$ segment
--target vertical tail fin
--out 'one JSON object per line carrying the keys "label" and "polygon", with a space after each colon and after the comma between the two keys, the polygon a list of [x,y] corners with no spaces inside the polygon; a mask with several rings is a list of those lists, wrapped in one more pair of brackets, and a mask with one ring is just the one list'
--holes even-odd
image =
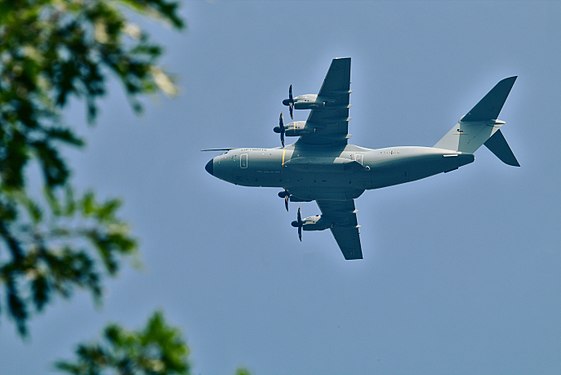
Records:
{"label": "vertical tail fin", "polygon": [[519,166],[503,135],[499,130],[506,122],[498,120],[498,116],[517,77],[513,76],[502,80],[498,83],[445,135],[436,143],[434,147],[459,151],[465,153],[473,153],[484,144],[500,159],[507,164]]}
{"label": "vertical tail fin", "polygon": [[493,119],[497,119],[500,112],[506,100],[517,77],[513,76],[502,80],[498,83],[459,121],[466,122],[470,122],[485,121]]}

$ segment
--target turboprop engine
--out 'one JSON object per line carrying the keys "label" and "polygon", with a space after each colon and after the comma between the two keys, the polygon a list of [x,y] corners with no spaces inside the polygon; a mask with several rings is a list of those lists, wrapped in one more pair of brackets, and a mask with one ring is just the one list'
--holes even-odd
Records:
{"label": "turboprop engine", "polygon": [[322,215],[316,215],[307,217],[302,220],[300,210],[300,208],[298,208],[297,216],[297,220],[293,221],[291,224],[293,227],[298,228],[298,235],[301,242],[302,240],[302,230],[309,231],[319,231],[327,229],[331,227],[331,223],[329,223],[322,219]]}
{"label": "turboprop engine", "polygon": [[293,109],[312,109],[321,107],[325,105],[324,101],[318,100],[318,94],[307,94],[301,95],[294,97],[292,93],[292,85],[289,86],[289,97],[281,102],[284,103],[282,104],[289,107],[290,117],[293,118]]}
{"label": "turboprop engine", "polygon": [[[296,136],[300,136],[307,133],[313,132],[306,128],[306,121],[293,121],[295,122],[291,122],[284,126],[284,132],[286,136],[290,136],[292,137]],[[272,129],[276,133],[281,133],[282,131],[280,126],[277,126]]]}
{"label": "turboprop engine", "polygon": [[285,127],[283,117],[282,111],[279,116],[279,125],[274,127],[273,130],[276,133],[280,134],[280,139],[283,148],[285,145],[285,135],[294,137],[295,136],[300,136],[304,134],[311,133],[314,131],[306,127],[306,121],[297,121],[291,122]]}
{"label": "turboprop engine", "polygon": [[[310,109],[319,107],[323,105],[323,102],[317,102],[317,94],[303,94],[305,95],[300,95],[293,98],[293,105],[295,109]],[[290,106],[290,99],[286,99],[282,101],[285,106]]]}
{"label": "turboprop engine", "polygon": [[311,199],[305,199],[297,197],[293,195],[286,189],[278,193],[278,196],[283,199],[284,199],[285,205],[286,210],[288,211],[288,205],[289,201],[294,202],[310,202],[313,200]]}

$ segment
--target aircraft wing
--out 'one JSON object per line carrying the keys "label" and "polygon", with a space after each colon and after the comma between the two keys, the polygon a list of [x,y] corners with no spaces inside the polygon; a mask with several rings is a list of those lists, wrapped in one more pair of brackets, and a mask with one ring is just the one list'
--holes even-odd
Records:
{"label": "aircraft wing", "polygon": [[351,58],[335,58],[332,62],[318,94],[318,101],[323,102],[322,106],[312,109],[306,122],[306,128],[310,128],[311,132],[301,136],[299,142],[310,144],[347,144],[350,101],[350,76]]}
{"label": "aircraft wing", "polygon": [[346,260],[363,259],[362,253],[355,207],[353,199],[342,201],[326,201],[318,200],[317,203],[322,213],[322,218],[327,219],[333,223],[330,229],[334,236]]}

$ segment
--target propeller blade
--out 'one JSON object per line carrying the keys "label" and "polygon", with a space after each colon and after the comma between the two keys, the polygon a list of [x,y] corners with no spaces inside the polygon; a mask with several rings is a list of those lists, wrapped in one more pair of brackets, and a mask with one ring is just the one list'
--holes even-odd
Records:
{"label": "propeller blade", "polygon": [[279,130],[282,147],[284,148],[285,144],[285,129],[283,117],[283,113],[281,111],[279,118]]}
{"label": "propeller blade", "polygon": [[297,220],[292,222],[291,224],[292,226],[297,228],[298,230],[298,236],[300,241],[302,241],[302,233],[304,221],[303,223],[301,216],[300,208],[298,208],[297,215]]}
{"label": "propeller blade", "polygon": [[289,101],[288,99],[289,105],[289,111],[291,119],[293,119],[294,101],[292,90],[292,83],[289,87]]}
{"label": "propeller blade", "polygon": [[292,91],[292,83],[289,87],[289,101],[293,103],[294,101]]}
{"label": "propeller blade", "polygon": [[[291,195],[287,189],[285,188],[284,190],[278,193],[278,195],[279,197],[284,199],[285,205],[286,210],[288,211],[288,205],[290,198]],[[292,224],[295,228],[297,224],[297,222],[295,221],[293,221]]]}

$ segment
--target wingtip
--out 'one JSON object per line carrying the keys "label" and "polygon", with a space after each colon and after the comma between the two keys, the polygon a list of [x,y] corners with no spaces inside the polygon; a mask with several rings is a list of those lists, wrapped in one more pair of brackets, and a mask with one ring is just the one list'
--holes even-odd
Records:
{"label": "wingtip", "polygon": [[358,256],[349,257],[345,257],[345,260],[349,261],[358,260],[363,260],[363,258],[362,254]]}
{"label": "wingtip", "polygon": [[333,57],[332,63],[334,63],[338,65],[339,66],[346,66],[350,67],[351,63],[351,57],[335,57],[334,59]]}

